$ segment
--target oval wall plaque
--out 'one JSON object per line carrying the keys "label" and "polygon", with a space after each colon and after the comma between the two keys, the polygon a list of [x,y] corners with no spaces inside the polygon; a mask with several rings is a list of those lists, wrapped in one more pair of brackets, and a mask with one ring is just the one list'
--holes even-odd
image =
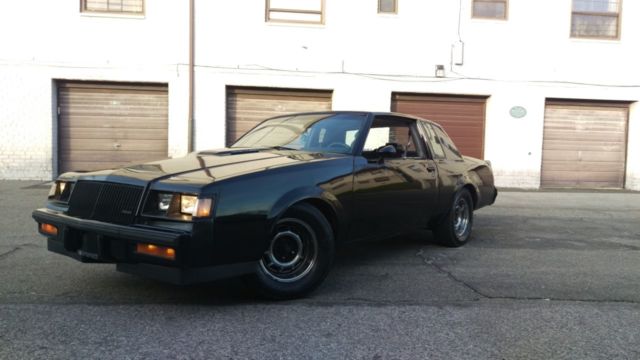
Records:
{"label": "oval wall plaque", "polygon": [[521,118],[525,117],[527,113],[527,111],[524,107],[520,106],[513,106],[510,110],[510,115],[514,118],[520,119]]}

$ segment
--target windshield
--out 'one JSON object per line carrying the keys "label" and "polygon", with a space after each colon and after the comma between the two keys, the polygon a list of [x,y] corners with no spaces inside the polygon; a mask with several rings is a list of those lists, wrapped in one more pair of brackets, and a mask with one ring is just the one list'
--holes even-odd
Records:
{"label": "windshield", "polygon": [[235,148],[254,148],[273,147],[307,151],[351,154],[359,136],[366,119],[364,114],[325,114],[310,114],[286,116],[266,120],[246,134],[230,147]]}

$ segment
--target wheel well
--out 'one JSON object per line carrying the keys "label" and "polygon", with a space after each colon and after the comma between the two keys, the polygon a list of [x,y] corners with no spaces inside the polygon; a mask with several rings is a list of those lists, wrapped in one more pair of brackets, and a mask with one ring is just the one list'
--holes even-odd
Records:
{"label": "wheel well", "polygon": [[470,184],[468,184],[463,187],[463,188],[467,189],[469,192],[471,196],[473,203],[473,209],[476,209],[476,207],[478,203],[478,195],[475,188]]}
{"label": "wheel well", "polygon": [[307,199],[300,202],[303,203],[307,203],[313,206],[319,210],[325,217],[329,223],[332,229],[334,236],[335,242],[339,241],[339,230],[338,232],[339,227],[337,217],[332,207],[327,203],[319,199]]}

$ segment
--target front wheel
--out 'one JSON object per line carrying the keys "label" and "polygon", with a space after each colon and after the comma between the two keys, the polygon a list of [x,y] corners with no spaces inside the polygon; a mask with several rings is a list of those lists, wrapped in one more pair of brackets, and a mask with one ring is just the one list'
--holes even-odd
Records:
{"label": "front wheel", "polygon": [[455,196],[449,212],[445,217],[438,225],[435,230],[435,237],[437,242],[445,246],[452,247],[459,247],[467,243],[470,237],[473,223],[473,203],[471,195],[467,189],[461,189]]}
{"label": "front wheel", "polygon": [[303,203],[292,206],[277,223],[272,234],[267,248],[259,262],[254,278],[257,289],[264,296],[275,299],[284,299],[300,297],[314,290],[324,279],[328,273],[334,257],[334,246],[333,231],[328,221],[318,209],[308,204]]}

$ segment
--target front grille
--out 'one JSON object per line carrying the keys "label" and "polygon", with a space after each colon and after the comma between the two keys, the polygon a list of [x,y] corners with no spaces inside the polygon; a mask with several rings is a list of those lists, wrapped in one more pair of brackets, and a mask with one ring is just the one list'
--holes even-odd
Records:
{"label": "front grille", "polygon": [[143,193],[143,187],[104,182],[78,181],[74,188],[69,201],[68,215],[85,219],[96,220],[105,222],[125,225],[133,223],[138,205]]}

